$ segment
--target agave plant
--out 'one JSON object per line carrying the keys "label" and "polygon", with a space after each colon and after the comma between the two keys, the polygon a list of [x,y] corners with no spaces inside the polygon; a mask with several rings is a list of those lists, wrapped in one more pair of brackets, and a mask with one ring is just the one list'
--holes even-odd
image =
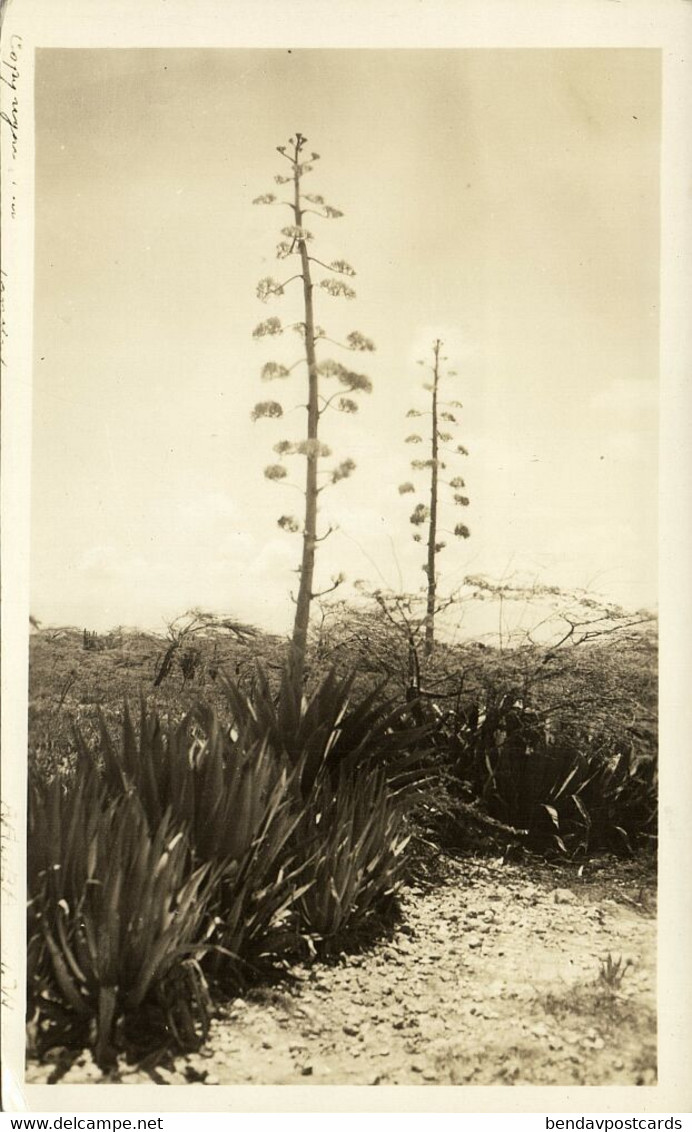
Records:
{"label": "agave plant", "polygon": [[115,1031],[123,1019],[154,997],[180,965],[199,960],[206,950],[207,912],[213,879],[207,864],[191,871],[186,839],[167,813],[153,830],[137,797],[132,792],[110,803],[94,773],[84,770],[66,792],[57,778],[44,790],[32,789],[29,811],[29,947],[34,956],[32,997],[35,1003],[56,998],[74,1015],[90,1026],[96,1060],[102,1067],[113,1061]]}
{"label": "agave plant", "polygon": [[514,827],[528,831],[529,842],[537,849],[550,849],[573,854],[588,853],[601,848],[630,852],[640,839],[656,836],[656,767],[653,758],[632,764],[626,754],[616,752],[612,757],[563,731],[548,736],[535,715],[514,707],[503,712],[502,708],[488,711],[485,721],[466,727],[465,739],[457,748],[456,774],[470,782],[490,815]]}
{"label": "agave plant", "polygon": [[309,695],[298,691],[287,665],[283,670],[279,691],[274,695],[264,670],[258,669],[253,689],[247,694],[233,681],[225,679],[224,687],[240,744],[265,740],[272,750],[298,772],[298,780],[303,798],[308,797],[324,768],[334,783],[342,772],[351,773],[358,768],[379,767],[384,771],[391,791],[395,793],[415,792],[427,775],[426,760],[432,750],[428,727],[412,727],[407,724],[407,707],[382,701],[380,687],[358,702],[352,702],[354,675],[341,677],[332,669]]}
{"label": "agave plant", "polygon": [[404,852],[409,839],[405,831],[402,811],[389,794],[383,773],[379,770],[371,770],[357,777],[342,777],[335,789],[327,776],[323,776],[314,790],[299,827],[299,834],[304,850],[312,854],[311,873],[315,882],[300,897],[298,907],[305,929],[309,936],[324,943],[356,924],[361,925],[385,906],[395,892],[403,874]]}
{"label": "agave plant", "polygon": [[[237,979],[292,940],[290,909],[307,884],[303,875],[308,862],[302,854],[299,868],[289,842],[300,816],[296,805],[295,770],[287,766],[285,757],[263,739],[248,734],[233,742],[213,710],[202,706],[165,734],[158,717],[142,704],[138,735],[126,704],[121,742],[115,744],[102,721],[100,751],[109,795],[136,794],[153,830],[167,812],[178,829],[185,832],[196,864],[210,863],[218,867],[213,896],[215,973],[220,974],[224,955],[226,972]],[[77,737],[82,761],[94,760],[79,733]]]}
{"label": "agave plant", "polygon": [[617,852],[632,853],[640,844],[656,839],[658,806],[658,779],[656,759],[651,757],[632,760],[626,753],[617,753],[609,758],[591,756],[588,761],[591,773],[580,793],[580,800],[588,816],[589,846],[608,848]]}
{"label": "agave plant", "polygon": [[[142,702],[138,735],[127,703],[124,709],[121,743],[114,742],[101,716],[99,749],[109,796],[113,799],[130,792],[136,793],[153,828],[169,809],[173,819],[187,833],[195,857],[200,861],[241,860],[266,822],[267,811],[277,814],[276,798],[289,795],[289,771],[266,742],[251,740],[247,743],[233,743],[213,710],[200,707],[166,732],[156,712],[150,712]],[[76,737],[81,759],[87,765],[94,762],[92,752],[77,729]]]}
{"label": "agave plant", "polygon": [[291,814],[287,821],[280,823],[268,818],[266,829],[261,831],[242,859],[230,862],[222,873],[214,895],[212,909],[215,913],[214,925],[212,966],[215,976],[229,986],[241,986],[284,953],[296,949],[299,933],[295,910],[297,902],[315,881],[310,872],[311,857],[299,852],[289,840],[298,823],[298,814]]}

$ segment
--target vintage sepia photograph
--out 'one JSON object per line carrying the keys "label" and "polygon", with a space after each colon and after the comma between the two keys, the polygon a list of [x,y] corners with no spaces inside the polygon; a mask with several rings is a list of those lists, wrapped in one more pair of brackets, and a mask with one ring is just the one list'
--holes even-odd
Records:
{"label": "vintage sepia photograph", "polygon": [[239,6],[230,31],[212,11],[150,25],[128,0],[99,27],[78,0],[64,27],[27,18],[42,0],[16,0],[3,14],[0,72],[2,164],[2,978],[3,1108],[10,1111],[296,1111],[661,1112],[682,1103],[689,983],[681,874],[687,850],[684,673],[683,522],[682,279],[675,272],[691,233],[681,224],[684,114],[673,31],[643,33],[644,8],[586,1],[594,30],[537,18],[497,29],[441,0],[424,15],[402,2],[400,25],[374,5],[368,26],[326,7],[321,40],[312,4]]}
{"label": "vintage sepia photograph", "polygon": [[661,58],[658,50],[97,49],[38,49],[35,64],[35,269],[32,402],[27,918],[27,1082],[31,1084],[286,1085],[652,1085],[656,1084],[657,568]]}

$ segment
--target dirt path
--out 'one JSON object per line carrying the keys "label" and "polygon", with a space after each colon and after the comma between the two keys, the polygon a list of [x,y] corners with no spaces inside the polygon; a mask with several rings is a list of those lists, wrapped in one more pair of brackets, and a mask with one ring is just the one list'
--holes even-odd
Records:
{"label": "dirt path", "polygon": [[[391,938],[364,954],[344,957],[338,965],[295,968],[293,984],[256,991],[245,1000],[235,1000],[214,1023],[206,1049],[145,1074],[125,1070],[116,1078],[124,1083],[286,1084],[409,1085],[413,1084],[626,1085],[655,1083],[656,1046],[655,922],[636,886],[617,901],[607,896],[607,887],[574,881],[571,888],[560,888],[551,877],[493,861],[456,864],[453,879],[428,891],[408,889],[403,898],[404,921]],[[601,962],[608,955],[633,962],[614,991],[598,980]],[[101,1074],[83,1057],[61,1078],[62,1083],[96,1081]]]}

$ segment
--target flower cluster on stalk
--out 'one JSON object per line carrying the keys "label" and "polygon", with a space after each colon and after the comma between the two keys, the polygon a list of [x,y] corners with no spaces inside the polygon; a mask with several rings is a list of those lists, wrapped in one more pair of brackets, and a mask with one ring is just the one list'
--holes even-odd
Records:
{"label": "flower cluster on stalk", "polygon": [[[303,222],[304,215],[332,220],[344,214],[329,204],[321,194],[303,192],[302,180],[312,170],[320,155],[313,152],[307,162],[302,157],[306,139],[300,133],[276,150],[291,165],[290,172],[275,175],[275,184],[289,189],[285,199],[271,191],[254,198],[253,204],[291,209],[293,222],[281,226],[276,253],[278,261],[295,263],[294,271],[279,279],[267,274],[257,284],[257,296],[263,304],[283,297],[293,282],[310,292],[312,304],[321,293],[336,298],[355,299],[355,291],[345,280],[357,275],[354,269],[345,259],[337,258],[324,262],[311,253],[316,238]],[[328,408],[350,416],[360,408],[355,396],[372,391],[371,379],[335,358],[316,358],[312,377],[317,389],[317,425],[313,424],[312,435],[300,440],[281,440],[273,446],[280,462],[266,466],[265,478],[278,482],[289,483],[285,459],[300,456],[318,465],[319,485],[316,492],[350,477],[356,466],[354,460],[346,459],[331,466],[321,466],[331,455],[331,450],[317,439],[317,427]],[[264,382],[290,379],[301,365],[307,366],[310,378],[310,350],[329,341],[345,352],[373,352],[374,342],[357,330],[350,331],[342,342],[333,342],[319,324],[310,323],[306,305],[306,319],[288,324],[274,315],[259,323],[253,332],[253,339],[280,338],[288,329],[296,332],[305,343],[305,353],[289,364],[272,360],[264,363],[260,375]],[[251,416],[254,421],[284,417],[284,407],[279,401],[267,400],[254,405]],[[282,515],[277,524],[286,532],[300,532],[303,528],[294,516]],[[337,386],[334,391],[327,387],[332,381]]]}
{"label": "flower cluster on stalk", "polygon": [[[457,426],[459,421],[453,410],[460,410],[464,406],[457,400],[439,401],[439,385],[442,378],[436,357],[436,368],[432,366],[435,382],[423,382],[423,388],[431,397],[431,408],[423,411],[413,407],[406,412],[407,419],[431,419],[431,432],[425,437],[419,433],[412,433],[405,437],[405,443],[413,445],[429,443],[436,456],[412,459],[409,464],[414,472],[430,471],[431,477],[428,492],[429,496],[441,486],[451,489],[451,500],[454,506],[467,507],[470,503],[469,497],[463,493],[465,482],[461,476],[455,476],[448,480],[441,478],[447,470],[447,459],[468,455],[467,449],[459,444],[454,449],[450,447],[454,439],[452,432],[440,427],[440,422],[450,426]],[[410,524],[415,528],[412,534],[413,540],[419,543],[423,541],[422,528],[431,521],[431,509],[428,504],[417,503],[409,517]],[[462,523],[456,523],[451,531],[444,532],[463,539],[470,537],[469,527]],[[399,485],[399,495],[416,494],[416,485],[408,479]],[[446,542],[434,540],[433,546],[435,555],[445,548]],[[443,376],[456,376],[453,370]],[[422,568],[427,572],[427,564]]]}

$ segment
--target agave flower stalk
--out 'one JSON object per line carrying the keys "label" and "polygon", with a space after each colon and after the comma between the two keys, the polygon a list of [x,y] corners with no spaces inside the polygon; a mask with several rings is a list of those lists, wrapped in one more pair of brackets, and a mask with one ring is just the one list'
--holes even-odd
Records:
{"label": "agave flower stalk", "polygon": [[[299,131],[286,145],[277,147],[280,154],[290,164],[290,174],[275,177],[277,184],[292,186],[292,199],[280,201],[272,192],[257,197],[254,203],[266,205],[286,205],[292,212],[292,224],[281,230],[283,238],[276,249],[279,260],[297,259],[296,269],[282,282],[269,277],[260,280],[257,290],[258,298],[265,303],[271,297],[282,296],[290,283],[301,281],[303,318],[292,327],[303,338],[304,356],[289,366],[272,362],[266,363],[261,374],[264,380],[287,379],[297,365],[305,363],[307,370],[306,432],[301,442],[282,440],[274,448],[280,458],[298,455],[305,459],[303,542],[291,651],[293,674],[297,686],[302,686],[306,654],[311,601],[319,595],[314,592],[316,545],[332,532],[318,535],[318,499],[324,488],[349,477],[356,466],[351,459],[325,469],[321,463],[332,454],[319,438],[321,417],[329,408],[351,415],[359,406],[350,394],[371,391],[370,379],[339,362],[330,360],[318,362],[316,346],[319,340],[328,340],[325,332],[315,321],[314,297],[316,288],[333,297],[354,298],[356,293],[345,280],[356,273],[344,259],[325,263],[309,252],[313,235],[303,224],[308,213],[323,218],[339,218],[343,213],[326,203],[322,196],[304,192],[303,181],[320,156],[313,152],[307,161],[303,153],[307,140]],[[258,402],[252,413],[253,420],[283,417],[283,407],[279,401]],[[285,328],[275,315],[259,325],[252,335],[257,339],[282,335]],[[374,344],[357,331],[352,331],[340,345],[348,351],[372,351]],[[287,467],[281,462],[265,468],[265,477],[278,483],[287,479]],[[291,515],[282,515],[277,522],[288,533],[300,533],[302,524]],[[324,395],[320,383],[331,379],[335,381],[337,388],[331,395]],[[340,573],[329,589],[335,589],[344,579]],[[330,273],[315,282],[312,272]]]}
{"label": "agave flower stalk", "polygon": [[[432,381],[424,384],[423,388],[430,394],[431,407],[427,414],[416,409],[409,410],[406,417],[422,417],[428,414],[431,418],[429,459],[415,459],[410,462],[414,471],[430,470],[429,503],[417,503],[410,517],[411,524],[416,528],[413,537],[417,543],[423,540],[418,528],[427,524],[427,558],[423,567],[427,580],[427,591],[425,633],[425,655],[431,656],[434,649],[435,617],[437,610],[437,556],[447,545],[438,539],[439,532],[440,486],[444,483],[452,489],[454,505],[468,507],[469,499],[463,492],[465,481],[457,476],[446,482],[440,475],[448,469],[440,453],[450,453],[456,457],[469,455],[462,445],[450,448],[453,438],[449,428],[459,423],[454,411],[463,408],[458,400],[448,402],[440,400],[440,384],[443,376],[442,363],[447,360],[440,354],[444,343],[438,338],[433,343]],[[452,532],[455,537],[466,539],[471,534],[464,523],[457,523]],[[399,486],[399,493],[403,495],[415,492],[414,483],[407,481]],[[415,444],[423,443],[423,437],[416,432],[406,437],[406,443]],[[446,376],[457,376],[451,369]]]}

